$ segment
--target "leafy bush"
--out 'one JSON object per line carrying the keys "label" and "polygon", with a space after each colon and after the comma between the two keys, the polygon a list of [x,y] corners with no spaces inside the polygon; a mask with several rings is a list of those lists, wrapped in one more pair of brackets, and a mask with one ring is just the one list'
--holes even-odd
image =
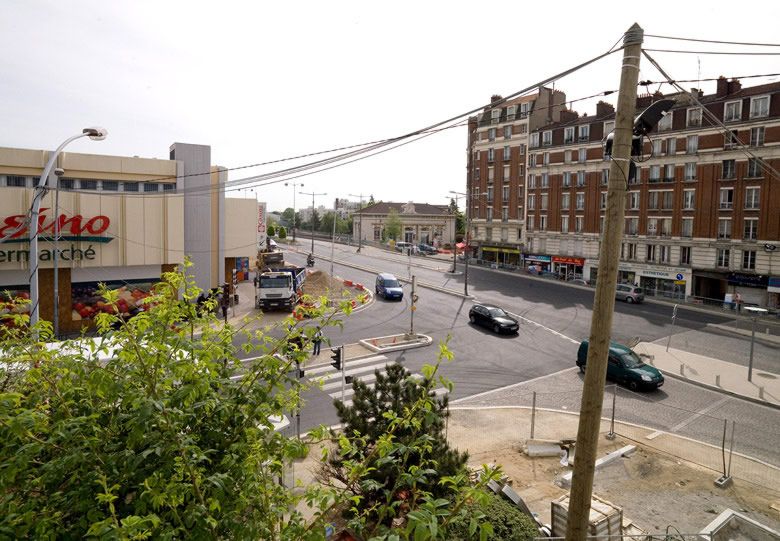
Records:
{"label": "leafy bush", "polygon": [[280,225],[278,233],[278,238],[281,239],[286,239],[287,237],[287,231],[285,227]]}
{"label": "leafy bush", "polygon": [[274,225],[272,224],[270,224],[267,229],[267,235],[271,237],[272,237],[276,235],[276,229]]}
{"label": "leafy bush", "polygon": [[474,534],[469,534],[469,516],[479,511],[485,515],[492,527],[493,535],[489,538],[493,541],[531,541],[540,535],[535,522],[518,508],[504,498],[491,492],[486,503],[481,505],[477,503],[471,503],[467,505],[466,513],[453,519],[448,530],[448,534],[452,540],[468,540],[474,538]]}

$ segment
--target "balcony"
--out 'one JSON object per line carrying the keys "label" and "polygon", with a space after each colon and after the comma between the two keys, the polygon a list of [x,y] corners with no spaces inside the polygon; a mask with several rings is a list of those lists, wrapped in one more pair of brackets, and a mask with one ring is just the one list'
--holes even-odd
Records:
{"label": "balcony", "polygon": [[729,210],[733,209],[733,203],[731,202],[720,202],[719,207],[720,210]]}
{"label": "balcony", "polygon": [[572,137],[566,137],[568,138],[564,138],[564,144],[570,144],[574,142],[574,138]]}
{"label": "balcony", "polygon": [[578,142],[588,142],[589,140],[589,135],[580,135],[578,138]]}

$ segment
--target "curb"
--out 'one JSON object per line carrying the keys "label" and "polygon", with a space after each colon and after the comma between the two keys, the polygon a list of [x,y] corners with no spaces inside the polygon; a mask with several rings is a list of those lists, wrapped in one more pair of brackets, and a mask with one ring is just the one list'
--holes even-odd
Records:
{"label": "curb", "polygon": [[655,367],[663,373],[665,377],[669,377],[677,380],[682,381],[716,392],[768,407],[780,410],[780,404],[763,400],[745,395],[693,379],[682,377],[679,374]]}
{"label": "curb", "polygon": [[359,340],[360,344],[376,353],[391,352],[409,349],[413,349],[430,345],[433,340],[431,336],[420,334],[415,334],[419,339],[414,342],[385,347],[375,346],[368,341],[373,340],[375,341],[398,336],[406,336],[406,334],[401,335],[395,335]]}
{"label": "curb", "polygon": [[[745,337],[749,337],[752,336],[752,331],[743,329],[734,328],[724,324],[707,323],[707,327],[734,334]],[[755,337],[756,341],[763,341],[778,345],[780,345],[780,337],[770,334],[756,332]]]}

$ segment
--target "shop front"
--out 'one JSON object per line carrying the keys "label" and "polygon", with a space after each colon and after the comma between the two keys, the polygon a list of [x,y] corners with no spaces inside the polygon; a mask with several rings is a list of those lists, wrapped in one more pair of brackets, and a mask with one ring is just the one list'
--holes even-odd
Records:
{"label": "shop front", "polygon": [[511,266],[516,267],[520,265],[520,250],[517,248],[502,246],[486,246],[482,245],[480,249],[481,254],[480,259],[504,266]]}
{"label": "shop front", "polygon": [[[618,267],[618,283],[629,283],[637,285],[643,288],[646,296],[655,296],[680,300],[684,300],[691,293],[692,273],[691,269],[648,265],[637,265],[621,262]],[[588,272],[591,280],[595,283],[598,273],[598,268],[592,264],[585,267]]]}
{"label": "shop front", "polygon": [[743,304],[748,304],[755,305],[762,307],[768,306],[768,295],[769,277],[764,275],[760,275],[736,272],[732,272],[727,275],[727,280],[729,292],[734,296],[739,295],[739,298]]}
{"label": "shop front", "polygon": [[585,263],[585,259],[581,258],[565,256],[552,256],[552,272],[558,275],[561,279],[568,280],[578,278],[582,278],[583,274],[583,270]]}
{"label": "shop front", "polygon": [[778,316],[780,316],[780,277],[768,277],[767,294],[767,308],[778,310]]}
{"label": "shop front", "polygon": [[550,272],[552,263],[552,257],[547,255],[542,255],[526,254],[524,257],[524,264],[526,269],[533,274],[541,274],[544,272]]}

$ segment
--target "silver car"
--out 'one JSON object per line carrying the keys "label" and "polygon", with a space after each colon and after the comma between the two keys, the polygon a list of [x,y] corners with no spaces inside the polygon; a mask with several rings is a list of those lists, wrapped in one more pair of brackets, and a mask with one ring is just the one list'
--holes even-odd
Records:
{"label": "silver car", "polygon": [[616,299],[630,303],[641,303],[644,299],[644,294],[642,288],[629,284],[617,284],[616,289]]}

